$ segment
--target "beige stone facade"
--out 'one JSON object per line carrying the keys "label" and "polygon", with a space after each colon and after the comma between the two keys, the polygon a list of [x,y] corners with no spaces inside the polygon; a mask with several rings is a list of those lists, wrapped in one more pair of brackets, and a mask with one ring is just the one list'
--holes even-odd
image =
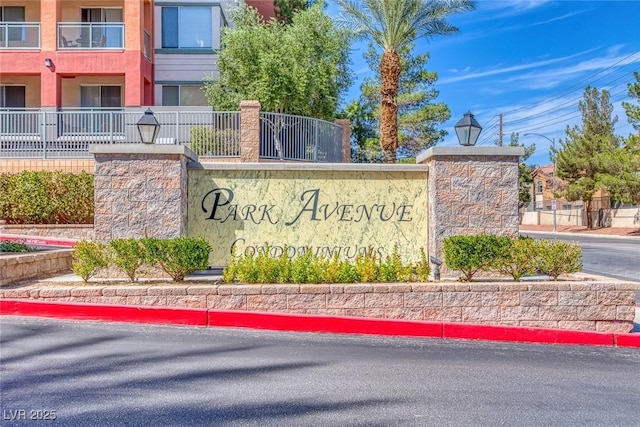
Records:
{"label": "beige stone facade", "polygon": [[95,197],[94,231],[96,240],[107,241],[119,238],[141,238],[146,236],[164,238],[172,238],[186,235],[187,219],[187,162],[198,157],[186,147],[179,145],[156,145],[131,144],[127,145],[92,146],[96,164],[94,185]]}
{"label": "beige stone facade", "polygon": [[443,260],[443,239],[456,235],[494,234],[499,235],[517,235],[519,226],[518,203],[518,159],[524,152],[522,147],[435,147],[428,150],[417,158],[417,163],[426,163],[429,167],[428,191],[429,195],[428,211],[429,223],[429,254]]}
{"label": "beige stone facade", "polygon": [[0,298],[10,298],[104,304],[144,305],[208,309],[331,315],[446,322],[551,328],[625,333],[632,331],[635,312],[635,295],[638,285],[624,282],[613,283],[607,282],[566,281],[558,282],[515,283],[511,282],[464,283],[444,282],[439,283],[359,284],[333,284],[301,285],[285,284],[239,285],[213,284],[209,282],[188,282],[177,284],[157,282],[136,284],[66,283],[43,283],[0,289]]}

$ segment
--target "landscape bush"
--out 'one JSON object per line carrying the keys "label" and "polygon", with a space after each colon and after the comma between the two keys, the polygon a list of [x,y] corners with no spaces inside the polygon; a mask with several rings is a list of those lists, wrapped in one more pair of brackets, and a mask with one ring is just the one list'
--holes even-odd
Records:
{"label": "landscape bush", "polygon": [[176,282],[182,281],[188,275],[198,270],[205,270],[208,266],[208,260],[211,248],[208,242],[201,238],[181,237],[179,238],[169,239],[147,238],[141,240],[142,247],[144,248],[146,263],[153,266],[157,265]]}
{"label": "landscape bush", "polygon": [[504,255],[511,243],[510,238],[505,236],[498,236],[486,234],[462,236],[452,236],[444,239],[443,244],[443,250],[446,265],[453,270],[460,270],[463,274],[461,281],[470,281],[477,272],[482,271],[489,271],[495,266],[496,260]]}
{"label": "landscape bush", "polygon": [[223,278],[226,283],[238,282],[247,283],[343,283],[366,282],[426,281],[430,272],[424,249],[420,248],[420,260],[414,264],[402,262],[396,245],[392,254],[383,259],[376,254],[371,246],[356,257],[355,261],[341,260],[336,253],[330,258],[317,255],[310,247],[300,253],[289,258],[287,247],[277,257],[271,254],[270,247],[267,243],[259,253],[237,256],[233,251],[231,261],[223,271]]}
{"label": "landscape bush", "polygon": [[11,224],[92,224],[94,213],[94,183],[93,176],[84,172],[77,174],[43,171],[24,171],[18,174],[0,174],[0,218]]}
{"label": "landscape bush", "polygon": [[108,257],[110,264],[126,274],[132,282],[135,282],[141,271],[141,267],[149,258],[144,247],[139,239],[130,238],[128,239],[116,239],[109,242],[109,253]]}
{"label": "landscape bush", "polygon": [[72,271],[86,282],[92,277],[93,277],[100,268],[105,268],[109,265],[108,254],[105,245],[99,242],[83,240],[75,244],[72,256]]}
{"label": "landscape bush", "polygon": [[494,266],[500,273],[511,276],[514,280],[518,281],[525,276],[536,274],[538,270],[538,258],[537,254],[539,250],[537,242],[534,239],[526,237],[518,237],[520,238],[511,239],[508,246],[502,254],[497,258]]}
{"label": "landscape bush", "polygon": [[582,252],[578,244],[558,241],[542,240],[537,242],[537,267],[540,273],[550,276],[555,280],[562,274],[574,273],[582,270],[583,266]]}
{"label": "landscape bush", "polygon": [[448,268],[463,272],[462,281],[470,281],[478,271],[495,272],[511,276],[514,280],[519,281],[524,277],[538,274],[549,275],[553,280],[557,280],[560,275],[578,272],[582,270],[582,253],[578,244],[558,241],[541,240],[537,241],[531,238],[485,235],[455,236],[444,239],[443,243],[444,247],[445,261]]}
{"label": "landscape bush", "polygon": [[190,142],[189,146],[192,151],[201,156],[211,155],[218,156],[238,156],[240,151],[240,130],[232,128],[220,129],[215,129],[204,126],[195,126],[190,129]]}
{"label": "landscape bush", "polygon": [[86,282],[101,268],[114,267],[125,273],[131,281],[135,282],[142,273],[145,266],[153,268],[158,267],[167,273],[174,281],[179,282],[194,271],[207,269],[211,248],[208,242],[201,238],[187,237],[168,239],[147,238],[141,239],[116,239],[106,244],[83,240],[74,245],[72,270]]}
{"label": "landscape bush", "polygon": [[2,240],[4,241],[0,241],[0,252],[22,253],[35,251],[35,248],[24,243]]}

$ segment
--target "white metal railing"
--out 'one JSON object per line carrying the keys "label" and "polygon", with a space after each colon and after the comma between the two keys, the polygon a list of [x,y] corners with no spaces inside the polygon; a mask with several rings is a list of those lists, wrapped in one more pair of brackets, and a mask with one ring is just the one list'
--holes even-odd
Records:
{"label": "white metal railing", "polygon": [[58,49],[124,49],[124,23],[104,23],[58,23]]}
{"label": "white metal railing", "polygon": [[312,118],[276,113],[260,112],[260,157],[284,160],[299,160],[313,162],[342,162],[342,128],[334,123]]}
{"label": "white metal railing", "polygon": [[[36,109],[0,109],[0,158],[90,158],[88,144],[141,143],[136,124],[142,115],[142,111],[126,111],[121,108],[66,108],[60,111],[47,112]],[[188,111],[157,111],[153,114],[161,125],[156,144],[181,144],[189,146],[202,157],[240,156],[240,112]]]}
{"label": "white metal railing", "polygon": [[5,21],[0,23],[0,49],[40,49],[40,22],[11,22]]}
{"label": "white metal railing", "polygon": [[[0,109],[0,158],[91,158],[88,148],[89,144],[141,143],[136,124],[143,114],[143,109],[105,108],[65,108],[60,111],[42,111],[38,109]],[[341,162],[342,128],[332,123],[312,118],[272,113],[261,113],[260,154],[261,158],[318,162]],[[155,110],[154,115],[161,127],[155,144],[178,144],[187,145],[202,158],[239,157],[241,148],[240,134],[241,130],[240,112],[198,111],[177,111]]]}

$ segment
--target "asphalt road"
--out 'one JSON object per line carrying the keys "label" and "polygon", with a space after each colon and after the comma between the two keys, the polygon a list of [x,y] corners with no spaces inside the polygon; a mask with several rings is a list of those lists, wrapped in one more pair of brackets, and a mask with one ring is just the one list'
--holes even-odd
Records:
{"label": "asphalt road", "polygon": [[563,234],[522,232],[521,234],[541,239],[560,240],[580,243],[583,253],[584,272],[601,275],[624,280],[640,281],[640,239],[626,239]]}
{"label": "asphalt road", "polygon": [[[259,331],[59,321],[50,319],[2,317],[0,323],[2,425],[131,426],[485,426],[597,425],[638,426],[640,419],[640,352],[636,349],[540,345],[283,333]],[[29,418],[53,414],[56,420],[35,422]]]}

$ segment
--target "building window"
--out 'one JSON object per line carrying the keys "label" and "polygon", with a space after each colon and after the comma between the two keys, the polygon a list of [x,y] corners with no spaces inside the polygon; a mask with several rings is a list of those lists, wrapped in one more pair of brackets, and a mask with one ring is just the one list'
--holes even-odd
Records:
{"label": "building window", "polygon": [[80,86],[80,106],[84,108],[120,108],[122,105],[121,90],[121,86]]}
{"label": "building window", "polygon": [[543,183],[542,181],[538,181],[537,184],[537,193],[542,193],[543,191]]}
{"label": "building window", "polygon": [[11,86],[0,86],[0,108],[12,109],[16,109],[18,108],[23,109],[26,105],[26,86],[13,85]]}
{"label": "building window", "polygon": [[[102,47],[123,47],[123,10],[120,8],[81,8],[81,21],[84,23],[90,23],[91,25],[82,27],[80,42],[81,46]],[[88,44],[90,40],[93,44]]]}
{"label": "building window", "polygon": [[162,85],[162,106],[209,106],[208,102],[201,85]]}
{"label": "building window", "polygon": [[[25,22],[25,7],[21,6],[0,6],[0,22]],[[0,31],[0,42],[5,42],[5,35],[8,39],[8,41],[25,41],[26,37],[25,28],[24,26],[16,26],[9,26],[9,27],[6,35],[4,31]]]}
{"label": "building window", "polygon": [[162,47],[184,49],[212,48],[212,11],[211,7],[184,6],[182,7],[162,7]]}

